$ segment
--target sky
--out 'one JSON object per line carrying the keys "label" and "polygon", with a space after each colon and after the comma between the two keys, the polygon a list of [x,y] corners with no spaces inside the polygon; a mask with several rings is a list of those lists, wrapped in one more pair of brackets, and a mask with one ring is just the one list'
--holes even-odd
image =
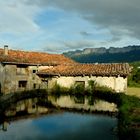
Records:
{"label": "sky", "polygon": [[140,45],[140,0],[0,0],[0,48],[3,48],[4,45],[8,45],[10,49],[14,49],[32,51],[37,51],[53,53],[59,53],[87,48],[110,47],[122,47],[130,45]]}

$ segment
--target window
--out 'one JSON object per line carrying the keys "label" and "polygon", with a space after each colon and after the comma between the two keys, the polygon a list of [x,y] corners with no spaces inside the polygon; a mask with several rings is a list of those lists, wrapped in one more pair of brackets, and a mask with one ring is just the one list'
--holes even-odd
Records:
{"label": "window", "polygon": [[84,104],[85,102],[85,96],[74,96],[74,100],[76,104]]}
{"label": "window", "polygon": [[1,82],[0,84],[0,95],[1,93]]}
{"label": "window", "polygon": [[21,65],[17,65],[17,74],[19,75],[23,75],[27,74],[27,66]]}
{"label": "window", "polygon": [[85,81],[76,81],[75,84],[76,86],[80,86],[85,87]]}
{"label": "window", "polygon": [[36,89],[36,84],[33,84],[33,88]]}
{"label": "window", "polygon": [[75,84],[75,90],[76,94],[83,93],[83,92],[85,89],[85,81],[76,81]]}
{"label": "window", "polygon": [[36,73],[36,70],[33,70],[33,73]]}
{"label": "window", "polygon": [[44,80],[41,81],[46,85],[48,85],[48,80],[44,79]]}
{"label": "window", "polygon": [[33,75],[32,79],[35,80],[35,77]]}
{"label": "window", "polygon": [[20,89],[21,88],[26,88],[27,84],[27,81],[19,81],[18,85]]}
{"label": "window", "polygon": [[32,108],[35,109],[36,107],[35,103],[34,105],[33,103]]}

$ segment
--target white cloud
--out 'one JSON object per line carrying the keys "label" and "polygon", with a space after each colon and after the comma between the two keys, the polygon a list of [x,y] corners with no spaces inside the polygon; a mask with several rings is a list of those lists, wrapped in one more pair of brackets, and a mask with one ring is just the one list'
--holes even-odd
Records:
{"label": "white cloud", "polygon": [[68,41],[64,42],[64,45],[70,49],[73,49],[77,48],[77,49],[81,48],[82,50],[82,48],[93,47],[95,46],[96,42],[92,40],[79,40],[77,41]]}
{"label": "white cloud", "polygon": [[[22,48],[30,50],[43,50],[55,53],[69,50],[80,49],[87,47],[126,46],[127,45],[138,44],[140,36],[139,21],[140,23],[140,6],[139,8],[140,2],[139,0],[97,0],[34,0],[21,0],[23,1],[15,0],[0,0],[0,38],[0,43],[5,44],[5,43],[15,47],[11,48]],[[40,22],[37,16],[43,16],[41,15],[45,16],[40,18]],[[52,8],[50,11],[47,9]],[[45,11],[47,13],[42,13]],[[47,14],[49,15],[47,18]]]}
{"label": "white cloud", "polygon": [[[140,1],[138,0],[92,0],[34,0],[36,1],[32,1],[32,3],[36,4],[40,7],[47,5],[51,5],[55,7],[58,7],[65,10],[66,11],[79,13],[80,14],[82,18],[84,18],[92,23],[92,24],[100,26],[100,28],[106,28],[110,30],[110,32],[114,32],[111,30],[118,29],[116,28],[120,29],[118,32],[122,29],[123,30],[128,30],[128,32],[124,32],[121,34],[122,36],[126,35],[134,37],[139,39],[140,35],[139,23],[140,21]],[[111,35],[115,36],[118,34],[113,34]]]}
{"label": "white cloud", "polygon": [[0,20],[1,18],[0,25],[0,31],[1,33],[5,33],[18,34],[22,34],[28,32],[35,32],[39,30],[39,29],[38,25],[34,22],[34,16],[38,11],[39,13],[40,8],[34,5],[34,6],[29,5],[25,5],[17,0],[13,0],[15,1],[2,1],[0,5]]}

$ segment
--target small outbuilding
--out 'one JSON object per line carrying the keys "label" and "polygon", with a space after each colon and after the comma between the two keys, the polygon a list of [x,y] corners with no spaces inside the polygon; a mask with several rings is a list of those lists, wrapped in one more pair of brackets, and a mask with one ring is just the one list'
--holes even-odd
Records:
{"label": "small outbuilding", "polygon": [[56,84],[60,85],[60,86],[69,88],[74,85],[77,84],[81,84],[85,87],[89,86],[88,85],[89,81],[93,80],[97,85],[101,86],[105,86],[110,88],[117,92],[125,92],[127,89],[127,78],[130,72],[130,68],[128,63],[117,63],[99,64],[84,64],[74,63],[76,64],[66,65],[60,65],[50,68],[49,67],[45,69],[41,70],[36,74],[43,79],[48,82],[48,88],[51,89]]}

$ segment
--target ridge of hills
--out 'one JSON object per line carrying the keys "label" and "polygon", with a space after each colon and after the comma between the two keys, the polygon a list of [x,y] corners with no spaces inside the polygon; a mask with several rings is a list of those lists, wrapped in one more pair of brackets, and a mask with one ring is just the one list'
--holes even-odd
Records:
{"label": "ridge of hills", "polygon": [[96,48],[86,48],[82,50],[80,50],[65,52],[63,53],[64,55],[78,62],[83,63],[97,63],[95,62],[102,63],[109,63],[129,62],[140,61],[140,45],[135,45],[131,46],[127,46],[122,48],[118,48],[112,47],[108,48],[108,49],[104,47]]}

